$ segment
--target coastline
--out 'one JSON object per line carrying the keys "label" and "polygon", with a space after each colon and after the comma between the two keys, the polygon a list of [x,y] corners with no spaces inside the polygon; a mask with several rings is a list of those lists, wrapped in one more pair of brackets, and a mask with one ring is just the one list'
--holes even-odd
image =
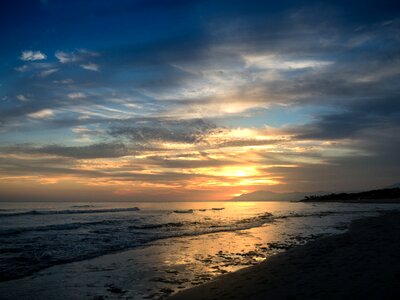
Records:
{"label": "coastline", "polygon": [[395,198],[393,199],[381,199],[377,200],[373,199],[346,200],[337,199],[323,200],[302,200],[296,202],[305,203],[342,203],[363,204],[400,204],[400,198]]}
{"label": "coastline", "polygon": [[175,294],[167,299],[171,300],[190,299],[282,299],[400,299],[398,284],[400,277],[400,212],[390,212],[380,216],[365,218],[351,222],[350,230],[343,234],[321,238],[272,257],[263,263],[222,276],[211,282]]}

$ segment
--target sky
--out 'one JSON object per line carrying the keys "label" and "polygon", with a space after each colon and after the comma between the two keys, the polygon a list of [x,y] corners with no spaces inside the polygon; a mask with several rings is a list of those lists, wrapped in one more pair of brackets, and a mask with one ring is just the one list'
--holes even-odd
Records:
{"label": "sky", "polygon": [[400,1],[336,1],[138,0],[94,1],[28,0],[24,1],[2,1],[0,11],[0,201],[34,200],[57,201],[137,201],[226,200],[241,194],[261,190],[280,192],[347,191],[379,188],[400,181]]}

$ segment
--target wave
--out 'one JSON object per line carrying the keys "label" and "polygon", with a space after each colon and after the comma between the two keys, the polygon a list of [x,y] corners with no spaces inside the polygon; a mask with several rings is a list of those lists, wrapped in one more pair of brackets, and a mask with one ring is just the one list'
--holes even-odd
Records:
{"label": "wave", "polygon": [[[83,228],[89,228],[99,226],[117,226],[121,229],[136,230],[167,229],[180,228],[189,230],[196,226],[196,232],[193,232],[194,235],[201,234],[205,234],[218,231],[231,231],[247,229],[260,226],[264,224],[276,221],[281,219],[309,217],[323,217],[338,214],[346,215],[347,214],[362,213],[366,211],[351,211],[347,212],[343,211],[323,211],[314,213],[291,213],[283,215],[276,215],[266,212],[253,217],[241,219],[231,222],[222,222],[210,220],[200,222],[196,221],[167,222],[165,223],[151,223],[137,224],[138,219],[120,220],[105,220],[90,222],[79,222],[41,226],[13,228],[0,230],[0,235],[14,235],[22,233],[35,231],[40,232],[46,231],[69,230],[73,230]],[[5,216],[38,215],[67,214],[99,213],[112,212],[139,211],[137,207],[131,208],[84,210],[38,211],[33,211],[14,213],[7,213],[0,214],[0,217]],[[180,214],[191,214],[197,210],[181,210],[173,212]],[[179,236],[181,232],[176,232],[176,236]],[[197,211],[205,211],[202,208]]]}
{"label": "wave", "polygon": [[190,210],[176,210],[172,211],[175,213],[184,214],[189,214],[194,213],[194,210],[192,209],[188,209]]}
{"label": "wave", "polygon": [[187,226],[192,226],[202,224],[199,222],[168,222],[170,223],[153,224],[149,224],[137,225],[129,226],[129,229],[150,229],[169,228],[177,228]]}
{"label": "wave", "polygon": [[104,209],[82,210],[57,210],[53,211],[47,210],[40,211],[42,210],[33,210],[24,212],[6,213],[0,213],[0,218],[3,217],[12,217],[16,216],[33,215],[48,215],[69,214],[83,214],[104,213],[125,212],[133,211],[137,211],[141,210],[137,207],[133,207],[131,208],[124,208]]}
{"label": "wave", "polygon": [[[277,219],[298,218],[319,217],[319,218],[334,215],[352,215],[357,214],[364,213],[368,212],[365,210],[361,210],[341,211],[337,211],[330,210],[326,211],[320,211],[316,212],[304,213],[291,212],[285,215],[275,216],[274,219],[279,220]],[[386,212],[391,210],[376,210],[380,212]]]}
{"label": "wave", "polygon": [[226,208],[213,208],[209,209],[195,209],[179,210],[174,210],[173,213],[184,214],[188,214],[195,213],[197,211],[201,212],[210,211],[221,211],[225,209]]}
{"label": "wave", "polygon": [[[123,222],[116,220],[102,220],[104,221],[86,222],[80,222],[61,224],[50,225],[31,227],[25,227],[15,228],[0,230],[0,235],[14,235],[27,232],[34,232],[55,231],[70,230],[74,230],[87,227],[86,228],[98,225],[116,225]],[[137,220],[132,220],[133,222]]]}
{"label": "wave", "polygon": [[269,221],[273,222],[273,215],[269,213],[265,213],[254,217],[242,219],[229,223],[210,221],[206,222],[192,221],[186,221],[176,222],[137,224],[140,219],[118,220],[105,220],[90,222],[79,222],[29,227],[12,228],[0,230],[0,236],[11,236],[29,232],[36,232],[59,231],[83,229],[90,229],[90,232],[97,233],[99,226],[102,227],[101,231],[108,230],[103,226],[108,226],[109,229],[115,231],[116,228],[119,228],[119,234],[123,235],[132,230],[141,230],[150,231],[147,233],[151,233],[153,229],[160,229],[163,231],[177,230],[171,235],[177,237],[181,235],[195,235],[223,231],[230,231],[241,230],[259,226]]}

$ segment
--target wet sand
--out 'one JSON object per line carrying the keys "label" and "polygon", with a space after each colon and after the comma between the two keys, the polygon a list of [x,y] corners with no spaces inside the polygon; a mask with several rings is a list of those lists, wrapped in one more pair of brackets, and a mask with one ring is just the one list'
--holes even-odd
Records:
{"label": "wet sand", "polygon": [[217,279],[209,283],[183,291],[167,299],[173,300],[188,299],[192,300],[201,299],[213,300],[234,299],[400,299],[400,212],[393,212],[377,217],[361,219],[353,222],[349,231],[344,234],[322,238],[302,246],[296,247],[285,252],[274,256],[259,265],[221,276]]}

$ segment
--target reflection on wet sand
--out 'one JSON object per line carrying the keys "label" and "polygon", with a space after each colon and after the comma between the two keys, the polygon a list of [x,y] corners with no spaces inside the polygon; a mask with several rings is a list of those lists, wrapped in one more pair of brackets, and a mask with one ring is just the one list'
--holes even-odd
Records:
{"label": "reflection on wet sand", "polygon": [[[154,289],[160,291],[152,295],[147,295],[156,298],[162,297],[165,292],[171,293],[183,289],[202,284],[222,274],[233,272],[248,266],[255,265],[267,259],[267,257],[285,250],[295,245],[304,243],[308,240],[316,238],[318,235],[301,236],[294,233],[286,235],[287,239],[283,242],[281,239],[284,228],[284,222],[279,221],[259,228],[255,228],[236,232],[220,233],[211,234],[206,237],[202,236],[195,237],[188,239],[178,239],[170,245],[164,245],[169,250],[156,255],[163,255],[163,263],[168,269],[158,271],[156,276],[152,277],[150,281],[154,282]],[[171,286],[175,286],[174,290]]]}

